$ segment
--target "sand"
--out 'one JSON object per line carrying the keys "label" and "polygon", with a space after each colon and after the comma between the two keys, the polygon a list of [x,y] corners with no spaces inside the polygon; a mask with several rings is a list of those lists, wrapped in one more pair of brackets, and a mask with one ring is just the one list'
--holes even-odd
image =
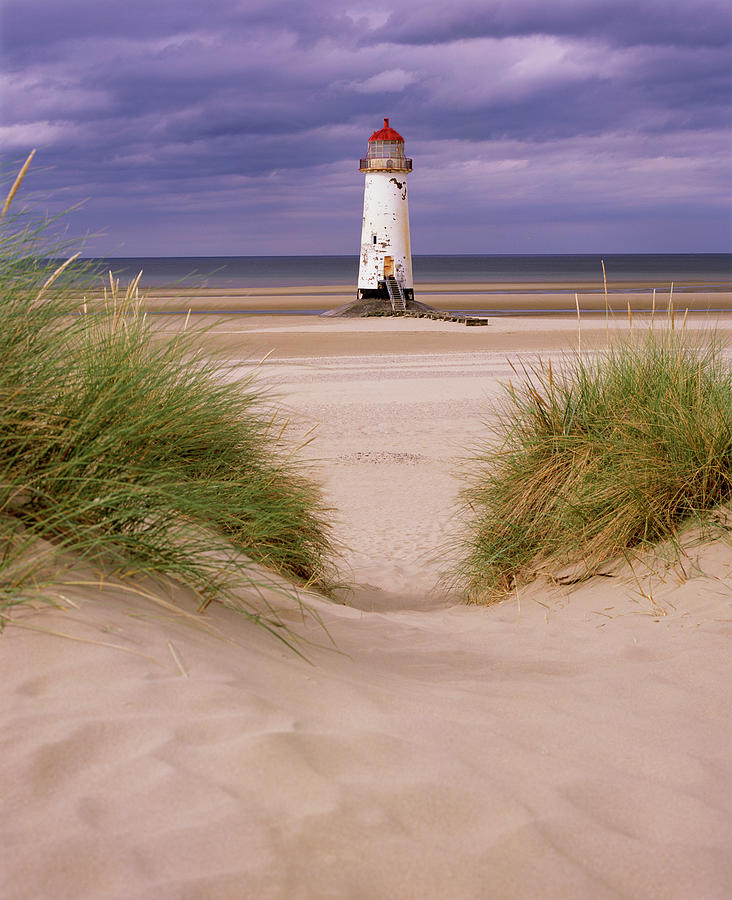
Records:
{"label": "sand", "polygon": [[[514,311],[546,315],[552,313],[575,312],[577,300],[584,312],[605,315],[606,301],[602,282],[559,282],[524,283],[483,282],[451,284],[429,283],[415,285],[415,299],[441,310],[490,310],[497,314],[510,314]],[[331,310],[356,300],[353,285],[325,285],[319,286],[237,289],[194,287],[186,289],[156,288],[145,292],[145,307],[152,311],[188,311],[244,312],[273,311],[286,312]],[[645,281],[613,282],[609,284],[608,307],[624,316],[629,302],[634,310],[650,310],[655,303],[657,310],[665,309],[670,296],[678,311],[687,308],[701,312],[707,310],[732,312],[732,284],[728,281],[717,284],[676,284]]]}
{"label": "sand", "polygon": [[[490,402],[510,372],[506,357],[536,349],[555,356],[577,339],[572,320],[497,320],[481,330],[423,321],[240,318],[220,323],[208,338],[211,348],[246,372],[270,349],[259,369],[292,419],[293,440],[318,427],[303,453],[331,502],[352,589],[344,606],[310,597],[336,646],[315,622],[286,609],[283,614],[307,641],[307,662],[228,609],[211,607],[206,629],[112,585],[65,587],[61,610],[26,610],[0,636],[2,738],[0,896],[7,898],[527,898],[726,898],[732,894],[732,728],[729,715],[732,551],[724,540],[689,548],[688,556],[631,572],[621,567],[574,588],[540,582],[503,604],[488,608],[463,606],[458,595],[437,583],[452,558],[458,464],[491,417]],[[175,600],[190,610],[192,599],[177,587]],[[181,327],[174,317],[161,330]]]}

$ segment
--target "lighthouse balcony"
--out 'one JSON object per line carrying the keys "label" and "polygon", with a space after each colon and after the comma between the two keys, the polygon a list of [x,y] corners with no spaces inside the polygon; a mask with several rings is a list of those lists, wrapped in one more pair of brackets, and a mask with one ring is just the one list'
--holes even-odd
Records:
{"label": "lighthouse balcony", "polygon": [[380,158],[369,157],[360,159],[360,172],[378,171],[395,172],[412,172],[412,159],[403,157],[391,158]]}

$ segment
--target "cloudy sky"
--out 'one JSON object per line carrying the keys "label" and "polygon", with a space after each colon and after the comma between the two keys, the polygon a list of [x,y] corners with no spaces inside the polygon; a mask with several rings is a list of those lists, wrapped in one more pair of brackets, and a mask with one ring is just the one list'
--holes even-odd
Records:
{"label": "cloudy sky", "polygon": [[29,184],[52,209],[87,200],[72,219],[75,232],[103,232],[87,244],[87,253],[122,255],[356,254],[359,240],[363,181],[357,166],[369,136],[386,115],[403,135],[415,168],[409,182],[413,251],[419,253],[699,252],[732,250],[730,125],[732,20],[728,0],[374,0],[368,3],[281,0],[6,0],[2,4],[2,112],[0,138],[5,168],[36,146],[39,152]]}

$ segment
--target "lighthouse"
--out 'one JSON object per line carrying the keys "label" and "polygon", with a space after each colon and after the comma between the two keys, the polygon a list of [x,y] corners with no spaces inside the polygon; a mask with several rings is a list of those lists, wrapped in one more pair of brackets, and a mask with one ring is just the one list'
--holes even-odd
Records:
{"label": "lighthouse", "polygon": [[363,217],[357,298],[362,299],[381,298],[390,302],[393,312],[405,311],[407,302],[414,300],[407,195],[407,176],[412,170],[412,159],[405,157],[404,138],[389,125],[389,119],[385,118],[383,127],[369,137],[366,157],[360,159],[360,172],[365,174]]}

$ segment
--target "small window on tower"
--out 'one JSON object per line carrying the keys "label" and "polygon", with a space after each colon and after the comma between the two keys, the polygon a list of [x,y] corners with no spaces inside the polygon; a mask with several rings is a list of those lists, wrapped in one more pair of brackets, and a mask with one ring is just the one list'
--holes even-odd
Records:
{"label": "small window on tower", "polygon": [[374,234],[372,236],[372,241],[373,245],[376,245],[377,241],[377,236],[378,235]]}

